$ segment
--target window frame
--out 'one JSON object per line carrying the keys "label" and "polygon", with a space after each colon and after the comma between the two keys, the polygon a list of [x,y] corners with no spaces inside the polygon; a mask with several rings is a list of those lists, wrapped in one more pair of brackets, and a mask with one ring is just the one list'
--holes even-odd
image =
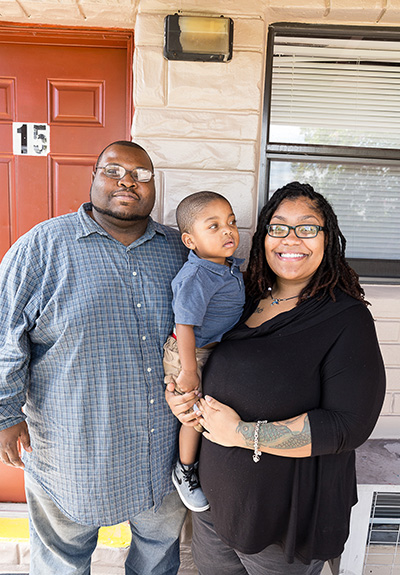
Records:
{"label": "window frame", "polygon": [[[319,38],[327,38],[350,39],[355,37],[360,40],[394,41],[399,42],[400,50],[400,28],[335,25],[322,25],[291,23],[274,23],[269,25],[268,32],[264,97],[262,119],[261,152],[259,178],[258,206],[259,212],[270,196],[269,186],[271,161],[327,161],[345,163],[363,163],[368,160],[384,165],[393,165],[400,166],[400,148],[368,148],[364,147],[278,143],[269,143],[273,65],[274,44],[276,36]],[[400,283],[400,260],[366,259],[348,258],[349,264],[356,269],[362,281],[366,283],[377,283],[396,284]]]}

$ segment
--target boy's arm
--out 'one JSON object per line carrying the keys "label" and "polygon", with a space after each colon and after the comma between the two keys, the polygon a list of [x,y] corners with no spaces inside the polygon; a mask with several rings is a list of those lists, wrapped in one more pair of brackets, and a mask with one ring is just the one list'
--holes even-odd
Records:
{"label": "boy's arm", "polygon": [[178,350],[182,368],[181,371],[176,380],[176,386],[179,391],[186,392],[191,391],[199,386],[200,381],[197,372],[197,365],[195,349],[195,338],[193,325],[176,324],[176,331]]}

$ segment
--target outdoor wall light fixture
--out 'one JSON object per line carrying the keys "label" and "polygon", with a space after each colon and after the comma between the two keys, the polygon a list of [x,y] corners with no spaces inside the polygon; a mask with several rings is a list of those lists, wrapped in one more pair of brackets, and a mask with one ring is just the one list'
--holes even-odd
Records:
{"label": "outdoor wall light fixture", "polygon": [[207,62],[224,62],[229,61],[232,57],[233,33],[233,22],[231,18],[219,17],[185,16],[176,14],[165,17],[165,31],[164,56],[170,60],[200,61]]}

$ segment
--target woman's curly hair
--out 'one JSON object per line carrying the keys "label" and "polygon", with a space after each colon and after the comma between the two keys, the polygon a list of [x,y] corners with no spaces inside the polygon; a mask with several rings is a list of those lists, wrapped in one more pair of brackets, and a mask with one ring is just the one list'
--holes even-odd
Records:
{"label": "woman's curly hair", "polygon": [[256,299],[262,299],[274,285],[276,277],[266,260],[265,248],[264,244],[267,231],[266,227],[280,204],[287,200],[292,201],[303,197],[308,199],[324,221],[326,244],[323,258],[318,268],[299,296],[298,304],[304,300],[317,294],[320,299],[327,294],[335,301],[334,288],[338,287],[344,292],[368,305],[364,298],[364,291],[360,284],[358,275],[348,264],[345,258],[346,241],[339,228],[337,218],[330,203],[320,194],[313,189],[311,185],[292,182],[277,190],[268,201],[261,211],[255,233],[253,238],[248,267],[245,276],[247,294]]}

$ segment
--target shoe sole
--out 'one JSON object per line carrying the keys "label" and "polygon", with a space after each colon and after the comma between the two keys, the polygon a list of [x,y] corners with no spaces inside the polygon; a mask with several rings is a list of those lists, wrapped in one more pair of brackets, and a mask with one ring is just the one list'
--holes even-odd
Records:
{"label": "shoe sole", "polygon": [[209,504],[201,508],[197,508],[193,507],[190,503],[187,502],[181,493],[179,489],[180,485],[177,480],[175,476],[174,469],[172,472],[172,481],[174,485],[181,500],[187,508],[193,512],[202,512],[208,510],[210,506]]}

